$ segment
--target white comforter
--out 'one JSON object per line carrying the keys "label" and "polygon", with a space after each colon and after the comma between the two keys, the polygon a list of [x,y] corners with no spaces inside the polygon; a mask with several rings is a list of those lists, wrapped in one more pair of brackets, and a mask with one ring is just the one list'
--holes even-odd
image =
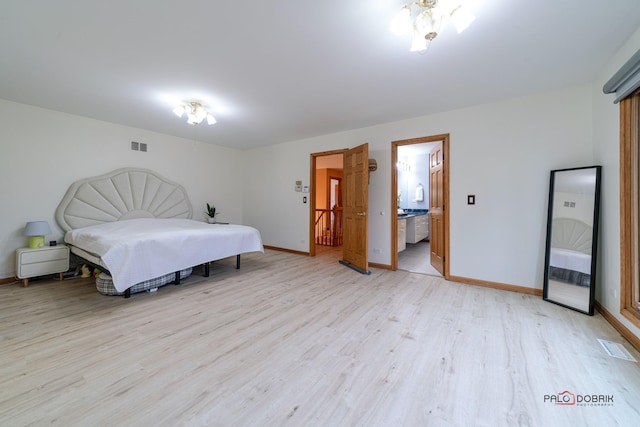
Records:
{"label": "white comforter", "polygon": [[99,256],[111,274],[115,287],[120,293],[137,283],[207,262],[249,252],[264,252],[260,233],[253,227],[239,225],[209,224],[187,219],[157,219],[135,219],[113,222],[71,230],[65,234],[65,242]]}
{"label": "white comforter", "polygon": [[551,266],[580,272],[586,274],[591,274],[591,255],[585,254],[581,252],[558,248],[551,248],[549,264]]}

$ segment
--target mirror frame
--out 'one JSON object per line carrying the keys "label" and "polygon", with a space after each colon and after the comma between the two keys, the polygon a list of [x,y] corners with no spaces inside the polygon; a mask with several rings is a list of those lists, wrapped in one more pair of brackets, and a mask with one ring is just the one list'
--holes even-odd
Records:
{"label": "mirror frame", "polygon": [[[594,306],[596,282],[596,275],[597,255],[600,202],[601,176],[601,166],[590,166],[574,168],[551,170],[550,178],[546,242],[543,291],[543,300],[577,311],[590,315],[594,315]],[[591,259],[589,285],[589,295],[588,308],[586,311],[578,307],[565,303],[554,300],[549,294],[549,281],[550,257],[554,203],[555,187],[557,176],[563,172],[582,170],[593,169],[595,173],[595,179],[592,234]]]}

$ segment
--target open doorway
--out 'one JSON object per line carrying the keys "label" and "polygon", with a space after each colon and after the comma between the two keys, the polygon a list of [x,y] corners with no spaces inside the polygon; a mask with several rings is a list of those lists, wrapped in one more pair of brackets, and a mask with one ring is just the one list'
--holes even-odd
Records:
{"label": "open doorway", "polygon": [[342,254],[344,237],[343,232],[343,174],[344,150],[312,154],[312,165],[311,196],[310,194],[312,224],[310,228],[311,255],[331,255],[339,258]]}
{"label": "open doorway", "polygon": [[392,216],[392,268],[449,278],[449,257],[448,202],[449,194],[448,163],[449,135],[439,135],[392,142],[392,212],[397,214]]}
{"label": "open doorway", "polygon": [[[311,154],[311,193],[309,238],[310,244],[309,254],[314,257],[320,249],[331,248],[330,254],[334,256],[339,255],[338,261],[347,267],[364,274],[370,274],[368,260],[368,179],[369,173],[368,142],[357,146],[341,150]],[[342,176],[340,176],[340,157],[342,161]],[[324,210],[319,208],[327,201]],[[326,170],[324,180],[321,170]]]}

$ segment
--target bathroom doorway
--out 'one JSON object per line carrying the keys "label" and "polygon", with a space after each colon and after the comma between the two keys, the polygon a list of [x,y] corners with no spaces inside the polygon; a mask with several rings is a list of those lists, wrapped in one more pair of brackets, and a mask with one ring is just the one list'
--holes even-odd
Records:
{"label": "bathroom doorway", "polygon": [[449,195],[448,163],[449,135],[445,134],[392,142],[392,214],[392,270],[398,269],[449,278],[449,216],[447,207]]}

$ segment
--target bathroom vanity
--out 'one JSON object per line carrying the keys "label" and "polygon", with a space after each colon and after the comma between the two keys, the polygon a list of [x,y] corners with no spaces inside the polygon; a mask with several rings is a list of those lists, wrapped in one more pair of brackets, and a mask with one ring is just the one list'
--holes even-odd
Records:
{"label": "bathroom vanity", "polygon": [[429,240],[429,217],[428,210],[419,210],[407,210],[402,213],[398,213],[398,253],[406,248],[406,243],[410,243],[414,244],[424,240]]}

